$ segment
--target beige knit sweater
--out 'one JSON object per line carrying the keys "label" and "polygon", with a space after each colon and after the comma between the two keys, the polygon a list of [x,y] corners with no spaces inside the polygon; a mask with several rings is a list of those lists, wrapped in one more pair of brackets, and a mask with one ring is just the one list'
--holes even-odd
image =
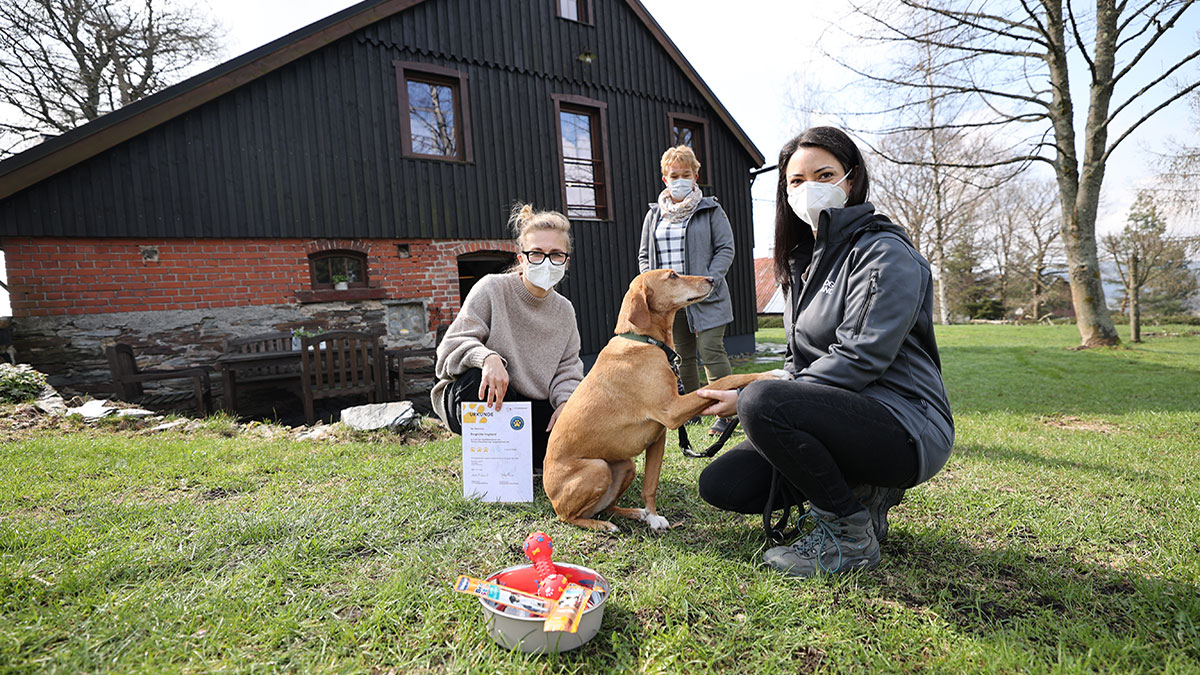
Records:
{"label": "beige knit sweater", "polygon": [[454,378],[472,368],[481,368],[485,359],[493,353],[503,357],[510,379],[508,400],[516,400],[510,394],[515,390],[537,400],[547,400],[556,408],[566,401],[583,377],[583,365],[579,355],[580,341],[574,308],[570,301],[553,290],[544,298],[537,298],[525,287],[518,272],[484,276],[472,287],[458,315],[449,327],[437,351],[435,374],[438,380],[430,393],[435,414],[445,422],[449,411],[445,410],[444,391]]}

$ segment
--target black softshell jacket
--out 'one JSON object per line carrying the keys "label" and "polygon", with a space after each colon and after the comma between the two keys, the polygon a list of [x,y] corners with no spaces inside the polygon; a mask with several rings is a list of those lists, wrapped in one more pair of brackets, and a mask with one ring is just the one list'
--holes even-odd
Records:
{"label": "black softshell jacket", "polygon": [[880,402],[894,414],[917,446],[920,469],[916,484],[929,479],[945,465],[954,441],[954,426],[942,378],[932,319],[933,295],[929,264],[912,245],[904,230],[876,212],[871,203],[821,212],[815,242],[810,249],[803,245],[791,253],[791,286],[785,295],[786,369],[799,379],[859,392]]}

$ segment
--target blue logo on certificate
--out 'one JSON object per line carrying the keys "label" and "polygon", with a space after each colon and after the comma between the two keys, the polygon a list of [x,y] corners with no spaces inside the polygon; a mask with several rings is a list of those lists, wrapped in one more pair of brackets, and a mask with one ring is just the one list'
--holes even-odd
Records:
{"label": "blue logo on certificate", "polygon": [[519,430],[523,428],[525,424],[524,419],[518,416],[514,416],[510,421],[511,428],[515,430]]}

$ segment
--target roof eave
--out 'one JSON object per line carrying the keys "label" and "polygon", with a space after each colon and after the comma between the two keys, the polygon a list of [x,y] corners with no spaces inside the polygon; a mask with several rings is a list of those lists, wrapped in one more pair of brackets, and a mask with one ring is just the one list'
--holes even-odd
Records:
{"label": "roof eave", "polygon": [[138,101],[107,114],[61,135],[47,140],[0,163],[0,199],[4,199],[55,174],[258,78],[371,24],[424,1],[420,0],[365,0],[354,5]]}

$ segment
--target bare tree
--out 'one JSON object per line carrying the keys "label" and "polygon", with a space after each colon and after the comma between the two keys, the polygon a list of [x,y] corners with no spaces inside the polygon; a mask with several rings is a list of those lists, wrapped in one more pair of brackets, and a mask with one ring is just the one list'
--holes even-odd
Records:
{"label": "bare tree", "polygon": [[986,239],[998,278],[999,299],[1007,308],[1016,292],[1029,292],[1029,315],[1035,320],[1041,318],[1042,299],[1054,276],[1065,272],[1065,267],[1060,264],[1060,252],[1057,244],[1060,234],[1060,223],[1056,189],[1054,182],[1022,177],[989,192],[981,212],[988,235]]}
{"label": "bare tree", "polygon": [[898,164],[885,171],[876,171],[872,176],[875,195],[871,200],[907,229],[917,249],[930,260],[937,285],[936,290],[939,323],[950,324],[950,301],[946,289],[954,284],[947,262],[950,249],[964,245],[974,248],[975,211],[986,190],[962,177],[958,172],[930,163],[919,162],[924,157],[957,158],[976,157],[982,149],[969,145],[969,140],[951,130],[937,129],[931,131],[912,131],[894,134],[881,140],[875,157]]}
{"label": "bare tree", "polygon": [[1178,213],[1193,215],[1200,213],[1200,142],[1195,141],[1200,132],[1200,92],[1195,92],[1190,97],[1189,103],[1192,110],[1193,127],[1192,134],[1184,139],[1172,139],[1172,149],[1160,157],[1158,164],[1160,173],[1156,195],[1159,201],[1166,204]]}
{"label": "bare tree", "polygon": [[[941,158],[922,161],[954,168],[980,168],[1045,162],[1055,170],[1062,215],[1062,235],[1069,265],[1069,280],[1083,346],[1117,344],[1119,340],[1106,306],[1100,272],[1095,227],[1106,163],[1120,144],[1162,109],[1200,87],[1196,78],[1174,81],[1189,65],[1200,61],[1200,48],[1176,57],[1160,57],[1164,36],[1184,30],[1195,0],[1141,0],[1135,3],[1101,0],[1085,7],[1083,0],[1026,0],[1000,4],[974,0],[869,0],[855,9],[875,27],[872,33],[855,37],[897,56],[897,65],[880,69],[856,68],[839,59],[878,90],[896,95],[871,116],[859,116],[858,131],[885,135],[947,125],[916,122],[930,100],[967,106],[950,127],[989,137],[1007,150],[985,161],[965,162]],[[1079,128],[1069,61],[1079,59],[1087,73],[1086,119]],[[930,48],[940,53],[939,67],[931,71],[912,67],[926,59]],[[1127,81],[1131,82],[1120,98],[1115,93]]]}
{"label": "bare tree", "polygon": [[0,156],[28,144],[43,134],[62,133],[168,86],[196,63],[212,60],[219,50],[219,25],[199,15],[192,5],[165,0],[0,0],[0,103],[5,105],[4,119],[0,119]]}
{"label": "bare tree", "polygon": [[1186,239],[1170,234],[1152,196],[1145,192],[1140,194],[1130,210],[1127,224],[1121,233],[1105,235],[1102,240],[1105,249],[1115,264],[1128,306],[1131,342],[1140,342],[1141,294],[1144,288],[1182,275],[1191,282],[1191,291],[1195,289],[1195,277],[1187,267],[1187,248]]}

